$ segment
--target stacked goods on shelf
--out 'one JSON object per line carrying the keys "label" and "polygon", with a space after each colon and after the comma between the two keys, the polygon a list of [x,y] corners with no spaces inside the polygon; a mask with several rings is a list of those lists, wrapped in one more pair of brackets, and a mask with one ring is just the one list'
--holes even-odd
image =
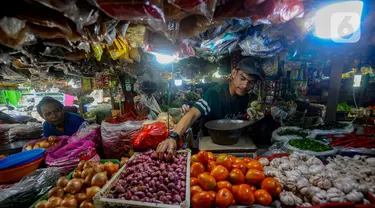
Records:
{"label": "stacked goods on shelf", "polygon": [[193,208],[210,207],[226,207],[238,205],[251,205],[255,203],[267,206],[272,204],[273,200],[277,198],[282,190],[280,182],[275,177],[268,177],[264,174],[263,169],[264,165],[268,165],[269,161],[266,157],[259,160],[251,160],[248,156],[242,159],[224,154],[220,154],[215,158],[214,154],[210,152],[201,151],[197,154],[192,156],[192,162],[190,170],[190,190],[192,198],[191,203]]}

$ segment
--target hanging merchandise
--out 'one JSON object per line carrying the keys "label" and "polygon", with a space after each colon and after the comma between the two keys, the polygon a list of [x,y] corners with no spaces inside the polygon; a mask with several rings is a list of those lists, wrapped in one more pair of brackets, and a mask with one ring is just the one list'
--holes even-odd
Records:
{"label": "hanging merchandise", "polygon": [[97,61],[101,61],[101,58],[103,53],[103,49],[101,45],[99,43],[95,42],[91,42],[90,44],[93,51],[95,57]]}
{"label": "hanging merchandise", "polygon": [[159,0],[152,1],[146,0],[138,0],[140,1],[128,0],[119,1],[113,0],[92,0],[93,3],[103,11],[103,12],[112,17],[119,20],[137,21],[139,22],[146,23],[152,27],[156,29],[160,29],[164,26],[166,22],[164,13],[162,9],[163,7],[163,1]]}
{"label": "hanging merchandise", "polygon": [[258,30],[252,35],[249,36],[244,40],[239,43],[240,48],[242,49],[242,53],[240,53],[244,56],[256,56],[265,58],[266,57],[273,57],[283,49],[283,47],[279,36],[274,36],[274,34],[270,33],[270,29],[267,29],[263,31]]}
{"label": "hanging merchandise", "polygon": [[276,76],[278,71],[278,65],[279,65],[276,57],[272,57],[274,58],[267,59],[262,65],[263,72],[264,72],[266,76]]}
{"label": "hanging merchandise", "polygon": [[114,42],[113,45],[107,47],[108,52],[113,60],[115,60],[124,55],[127,54],[128,57],[129,55],[130,47],[127,41],[121,36],[117,36],[115,40],[112,42]]}
{"label": "hanging merchandise", "polygon": [[87,78],[83,77],[81,80],[81,86],[83,91],[91,91],[93,89],[92,84],[92,80],[91,78]]}
{"label": "hanging merchandise", "polygon": [[129,25],[128,29],[127,27],[126,35],[124,36],[126,40],[128,40],[129,43],[132,48],[138,48],[143,46],[144,44],[145,35],[146,31],[147,28],[145,26],[141,25]]}
{"label": "hanging merchandise", "polygon": [[259,24],[263,23],[268,24],[274,23],[273,24],[286,22],[304,13],[304,8],[302,0],[238,0],[236,1],[225,1],[225,3],[217,6],[215,13],[215,17],[218,18],[236,17],[237,18],[250,18],[255,24]]}
{"label": "hanging merchandise", "polygon": [[97,75],[94,80],[94,85],[95,87],[93,88],[98,89],[104,89],[109,88],[110,81],[110,77],[107,75]]}

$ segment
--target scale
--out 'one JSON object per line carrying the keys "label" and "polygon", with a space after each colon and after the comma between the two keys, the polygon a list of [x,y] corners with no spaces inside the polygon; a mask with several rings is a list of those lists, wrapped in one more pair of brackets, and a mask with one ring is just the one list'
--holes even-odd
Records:
{"label": "scale", "polygon": [[221,145],[213,143],[210,136],[202,137],[199,140],[199,150],[205,150],[214,153],[229,153],[234,156],[243,157],[248,157],[255,158],[257,155],[257,148],[250,137],[245,135],[242,135],[237,143],[232,145]]}

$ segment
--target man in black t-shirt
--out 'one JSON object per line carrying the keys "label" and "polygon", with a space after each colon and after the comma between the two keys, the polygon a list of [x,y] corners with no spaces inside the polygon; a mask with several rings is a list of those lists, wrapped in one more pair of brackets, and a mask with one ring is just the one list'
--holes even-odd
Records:
{"label": "man in black t-shirt", "polygon": [[158,158],[162,158],[163,153],[167,152],[169,158],[175,153],[176,147],[176,140],[201,116],[200,127],[203,128],[205,123],[211,120],[230,118],[237,118],[241,116],[245,113],[249,101],[249,97],[248,93],[262,77],[261,76],[255,67],[252,59],[248,58],[244,58],[239,63],[237,69],[232,70],[230,81],[229,83],[219,84],[207,90],[202,99],[198,100],[189,111],[189,112],[184,115],[176,126],[173,132],[169,136],[169,138],[159,144],[157,148]]}

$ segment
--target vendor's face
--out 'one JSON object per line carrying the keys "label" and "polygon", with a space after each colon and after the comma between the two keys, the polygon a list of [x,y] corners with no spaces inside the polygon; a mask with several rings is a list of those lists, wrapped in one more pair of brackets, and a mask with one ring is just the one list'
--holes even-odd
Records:
{"label": "vendor's face", "polygon": [[41,106],[41,110],[42,116],[48,123],[55,125],[63,123],[64,116],[63,109],[58,105],[54,103],[46,103]]}
{"label": "vendor's face", "polygon": [[247,93],[255,86],[257,82],[256,77],[249,75],[245,73],[241,70],[233,70],[232,73],[232,81],[236,90],[237,91],[235,91],[238,96],[243,96]]}

